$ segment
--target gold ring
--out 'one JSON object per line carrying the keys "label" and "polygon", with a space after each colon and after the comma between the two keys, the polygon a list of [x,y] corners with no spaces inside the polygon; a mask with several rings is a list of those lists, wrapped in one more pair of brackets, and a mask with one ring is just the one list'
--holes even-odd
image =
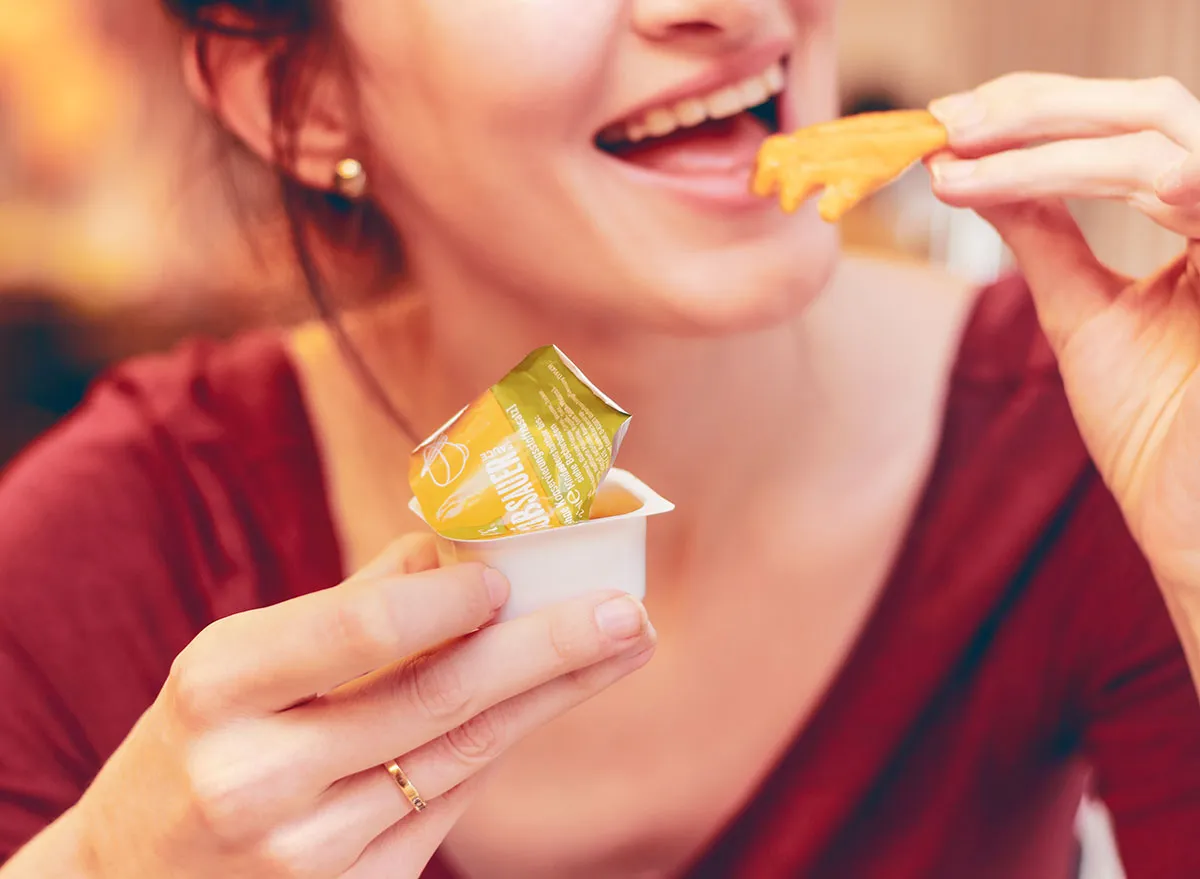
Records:
{"label": "gold ring", "polygon": [[416,812],[424,811],[427,805],[415,787],[394,759],[385,763],[384,767],[399,787]]}

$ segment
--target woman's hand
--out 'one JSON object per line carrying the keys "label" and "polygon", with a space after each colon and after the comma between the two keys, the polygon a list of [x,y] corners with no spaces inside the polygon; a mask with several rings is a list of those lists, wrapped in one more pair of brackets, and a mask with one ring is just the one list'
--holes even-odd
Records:
{"label": "woman's hand", "polygon": [[[1122,508],[1130,527],[1177,611],[1181,602],[1191,606],[1189,631],[1180,629],[1200,677],[1200,101],[1174,80],[1105,81],[1039,74],[1016,74],[995,80],[974,91],[935,102],[930,108],[950,129],[951,151],[930,161],[936,195],[952,205],[974,208],[994,225],[1012,249],[1033,290],[1040,319],[1056,351],[1072,410],[1093,458]],[[1075,198],[1121,200],[1187,239],[1185,252],[1159,273],[1139,280],[1113,273],[1097,260],[1062,201]]]}
{"label": "woman's hand", "polygon": [[[471,779],[513,742],[644,664],[654,649],[655,636],[638,601],[615,593],[572,602],[527,618],[488,626],[508,595],[504,579],[478,566],[436,567],[436,555],[426,539],[405,539],[364,572],[335,588],[228,618],[211,625],[179,656],[160,695],[66,819],[83,843],[87,876],[109,879],[320,877],[417,877],[468,803]],[[398,784],[381,765],[394,758],[429,805],[416,814]]]}

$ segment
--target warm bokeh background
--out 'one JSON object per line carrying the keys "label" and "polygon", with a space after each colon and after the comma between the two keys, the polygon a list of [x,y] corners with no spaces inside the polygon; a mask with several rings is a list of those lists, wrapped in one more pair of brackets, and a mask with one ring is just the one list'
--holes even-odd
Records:
{"label": "warm bokeh background", "polygon": [[153,0],[39,0],[33,3],[9,3],[0,16],[0,462],[74,401],[82,380],[117,358],[171,344],[184,333],[226,333],[257,322],[292,318],[303,312],[303,298],[296,296],[280,230],[250,195],[265,182],[236,150],[219,138],[182,92],[176,37]]}

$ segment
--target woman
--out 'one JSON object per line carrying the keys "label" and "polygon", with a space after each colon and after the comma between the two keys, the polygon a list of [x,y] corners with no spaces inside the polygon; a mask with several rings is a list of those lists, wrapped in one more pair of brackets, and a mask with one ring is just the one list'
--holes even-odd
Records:
{"label": "woman", "polygon": [[[834,115],[834,1],[744,0],[177,2],[193,89],[224,126],[293,181],[293,209],[330,191],[376,207],[403,240],[405,261],[387,297],[357,312],[349,333],[379,386],[362,381],[326,328],[196,347],[130,366],[99,385],[82,412],[11,471],[0,494],[5,714],[0,719],[0,837],[10,860],[0,877],[381,876],[1069,876],[1071,819],[1089,766],[1112,812],[1132,876],[1187,876],[1200,866],[1200,708],[1164,600],[1199,671],[1200,401],[1194,388],[1200,323],[1192,261],[1134,283],[1097,265],[1058,197],[1122,197],[1167,225],[1194,234],[1200,178],[1184,160],[1200,143],[1200,106],[1178,86],[1019,76],[937,104],[954,149],[933,164],[942,198],[983,209],[1019,254],[1038,306],[1016,280],[978,294],[926,271],[836,260],[835,234],[806,210],[790,218],[745,196],[749,162],[772,120],[789,128]],[[637,414],[620,462],[679,504],[652,534],[648,607],[608,593],[504,624],[486,625],[508,592],[501,577],[474,567],[439,567],[404,504],[407,450],[539,342],[559,343],[599,385]]]}

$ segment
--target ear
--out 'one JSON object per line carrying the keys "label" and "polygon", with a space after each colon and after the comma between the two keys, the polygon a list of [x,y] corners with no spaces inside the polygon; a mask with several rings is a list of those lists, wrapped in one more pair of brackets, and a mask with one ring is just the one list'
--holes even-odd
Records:
{"label": "ear", "polygon": [[294,152],[286,167],[275,146],[270,75],[286,47],[276,38],[255,39],[221,33],[189,34],[183,45],[183,63],[186,85],[200,103],[212,112],[242,143],[268,163],[278,166],[305,186],[319,190],[330,190],[338,161],[354,156],[355,132],[349,86],[342,72],[329,56],[311,52],[294,63],[309,66],[298,73],[305,87],[298,96],[305,104],[288,109],[295,121]]}

